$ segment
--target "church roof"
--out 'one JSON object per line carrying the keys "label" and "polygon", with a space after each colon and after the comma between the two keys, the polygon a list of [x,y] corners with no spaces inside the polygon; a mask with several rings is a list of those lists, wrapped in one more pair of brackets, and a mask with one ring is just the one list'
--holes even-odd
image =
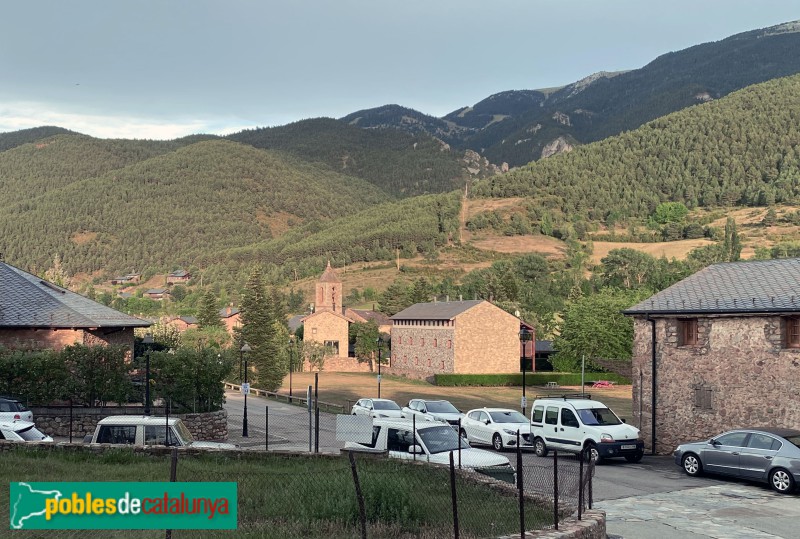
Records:
{"label": "church roof", "polygon": [[341,281],[338,277],[336,273],[332,268],[329,260],[326,269],[320,278],[318,282],[341,283]]}

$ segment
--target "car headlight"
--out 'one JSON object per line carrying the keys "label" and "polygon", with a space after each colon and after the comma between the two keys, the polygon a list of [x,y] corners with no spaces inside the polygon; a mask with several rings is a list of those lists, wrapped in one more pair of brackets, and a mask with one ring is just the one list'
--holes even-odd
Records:
{"label": "car headlight", "polygon": [[518,432],[510,429],[502,429],[504,433],[511,435],[516,435],[517,433]]}
{"label": "car headlight", "polygon": [[605,443],[614,442],[613,438],[610,434],[606,433],[602,433],[600,436],[600,441],[601,443]]}

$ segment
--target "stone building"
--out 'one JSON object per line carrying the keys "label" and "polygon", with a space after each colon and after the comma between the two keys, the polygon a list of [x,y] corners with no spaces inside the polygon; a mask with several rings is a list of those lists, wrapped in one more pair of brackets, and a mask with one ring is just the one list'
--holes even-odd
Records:
{"label": "stone building", "polygon": [[623,312],[635,319],[632,368],[634,425],[639,426],[648,446],[661,454],[670,453],[679,443],[709,437],[727,429],[764,426],[795,428],[800,422],[800,394],[796,391],[800,376],[800,258],[714,264]]}
{"label": "stone building", "polygon": [[137,327],[149,327],[151,323],[122,313],[51,283],[8,264],[0,262],[0,345],[8,348],[32,350],[43,349],[60,349],[71,344],[98,345],[124,345],[133,350],[134,338],[133,330]]}
{"label": "stone building", "polygon": [[[533,328],[514,316],[485,300],[418,303],[392,316],[390,372],[419,378],[423,378],[438,374],[449,374],[518,373],[521,369],[521,350],[519,334],[521,327]],[[533,355],[532,346],[529,342],[528,365]]]}

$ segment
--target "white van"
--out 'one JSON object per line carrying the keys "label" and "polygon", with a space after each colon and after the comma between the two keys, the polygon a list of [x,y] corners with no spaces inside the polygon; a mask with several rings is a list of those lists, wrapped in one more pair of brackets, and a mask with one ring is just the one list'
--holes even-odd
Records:
{"label": "white van", "polygon": [[[453,451],[456,466],[459,462],[458,449],[461,444],[460,463],[463,468],[473,469],[499,479],[514,482],[515,471],[507,457],[486,450],[474,448],[450,426],[444,423],[420,421],[416,423],[416,433],[412,421],[407,419],[373,419],[371,441],[346,441],[344,449],[365,452],[387,452],[389,457],[410,460],[419,460],[449,466],[449,454]],[[351,433],[351,439],[366,440],[358,433]]]}
{"label": "white van", "polygon": [[537,398],[533,404],[531,414],[531,428],[534,450],[538,456],[546,456],[551,449],[576,453],[587,450],[589,458],[597,462],[604,458],[623,457],[630,462],[640,462],[644,453],[644,443],[640,438],[638,429],[627,424],[601,402],[590,399],[588,395],[582,396],[578,394],[559,397],[547,397]]}

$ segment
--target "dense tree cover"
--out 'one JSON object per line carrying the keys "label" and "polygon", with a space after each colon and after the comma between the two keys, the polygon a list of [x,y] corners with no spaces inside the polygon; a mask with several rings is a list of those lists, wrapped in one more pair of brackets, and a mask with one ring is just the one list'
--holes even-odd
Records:
{"label": "dense tree cover", "polygon": [[[55,253],[60,253],[68,274],[83,271],[128,272],[134,270],[153,273],[177,266],[188,267],[203,257],[209,264],[229,262],[218,253],[235,246],[248,245],[272,237],[274,225],[280,230],[308,219],[330,219],[353,213],[387,200],[387,196],[366,181],[315,167],[288,156],[222,140],[200,142],[91,177],[61,185],[35,187],[33,179],[15,181],[26,174],[26,159],[16,160],[18,154],[34,151],[30,145],[0,153],[0,178],[5,188],[0,193],[0,235],[6,260],[26,269],[48,267]],[[53,139],[59,145],[74,145],[83,140],[89,147],[81,161],[91,161],[89,155],[98,142],[87,137],[63,136]],[[12,171],[2,169],[13,161]],[[95,173],[87,170],[75,176]]]}
{"label": "dense tree cover", "polygon": [[357,111],[339,119],[341,121],[361,129],[393,128],[415,135],[423,134],[430,135],[449,143],[457,142],[468,129],[461,125],[447,119],[441,119],[421,113],[418,111],[397,105],[387,105],[379,107]]}
{"label": "dense tree cover", "polygon": [[78,134],[69,130],[53,126],[42,126],[39,127],[3,133],[0,133],[0,152],[26,144],[36,142],[49,137],[62,134]]}
{"label": "dense tree cover", "polygon": [[328,118],[319,118],[294,123],[279,127],[248,130],[228,136],[229,139],[248,144],[255,147],[289,152],[309,162],[326,164],[331,170],[365,179],[386,192],[399,196],[409,196],[450,191],[463,185],[468,175],[459,159],[460,155],[444,149],[441,142],[427,135],[415,136],[396,130],[367,130]]}
{"label": "dense tree cover", "polygon": [[475,195],[497,197],[530,196],[544,205],[569,216],[581,216],[598,222],[613,214],[622,220],[647,217],[663,202],[679,202],[690,208],[701,206],[764,205],[776,202],[795,200],[800,192],[800,92],[800,75],[767,82],[735,93],[718,101],[701,105],[655,120],[634,131],[577,149],[571,153],[534,163],[505,175],[481,181],[473,190]]}

